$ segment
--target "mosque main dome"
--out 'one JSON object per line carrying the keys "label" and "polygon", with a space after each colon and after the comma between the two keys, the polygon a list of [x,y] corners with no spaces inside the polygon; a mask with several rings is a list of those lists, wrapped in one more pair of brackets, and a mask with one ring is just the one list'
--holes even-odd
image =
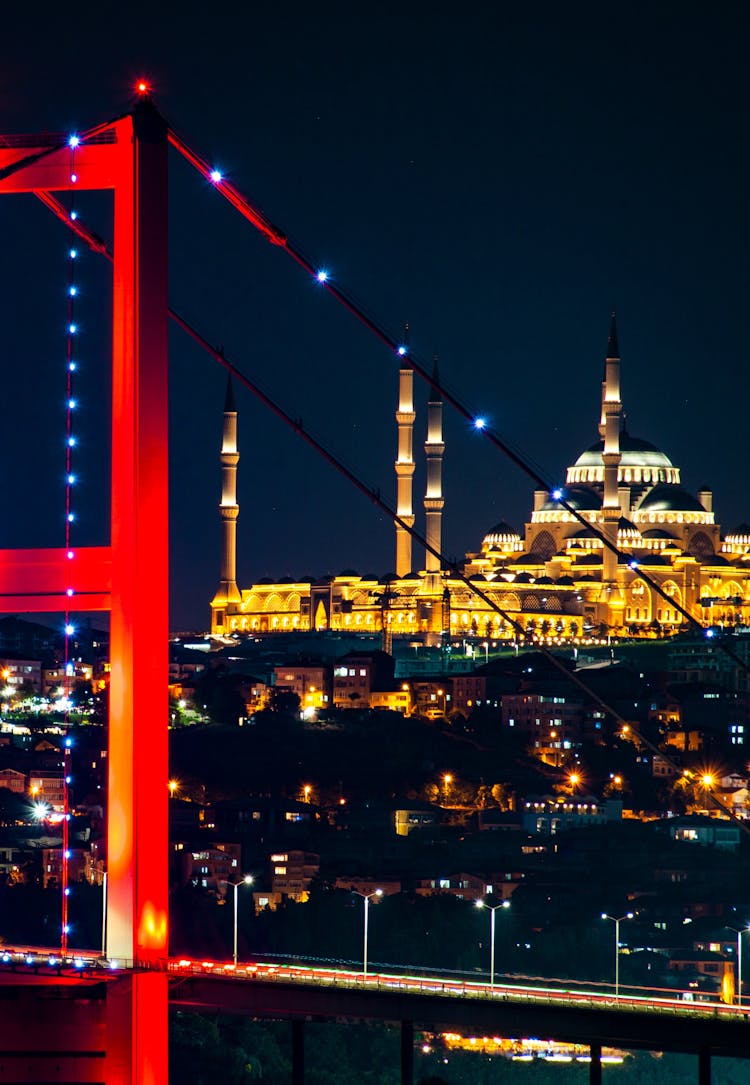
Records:
{"label": "mosque main dome", "polygon": [[[659,484],[680,486],[680,471],[665,453],[650,442],[634,436],[624,429],[619,434],[620,459],[617,475],[618,485],[631,487],[633,495],[637,499],[643,496],[650,487]],[[584,451],[567,471],[566,478],[567,485],[588,485],[603,490],[605,465],[603,460],[604,440],[601,439]]]}

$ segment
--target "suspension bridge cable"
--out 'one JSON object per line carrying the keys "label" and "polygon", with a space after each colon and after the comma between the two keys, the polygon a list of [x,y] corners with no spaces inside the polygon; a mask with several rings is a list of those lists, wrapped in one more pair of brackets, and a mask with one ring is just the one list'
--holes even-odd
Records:
{"label": "suspension bridge cable", "polygon": [[[541,489],[552,492],[549,480],[530,462],[530,458],[512,447],[510,443],[495,430],[476,417],[460,398],[433,376],[431,368],[391,335],[377,319],[367,314],[351,295],[333,282],[329,274],[314,265],[280,228],[276,226],[229,181],[186,143],[166,121],[169,143],[206,179],[210,181],[219,193],[273,244],[283,249],[382,342],[401,358],[407,357],[410,365],[428,385],[435,388],[441,395],[464,419],[472,424]],[[555,499],[559,505],[584,527],[592,531],[607,549],[632,570],[637,571],[640,578],[691,625],[705,633],[702,623],[645,570],[639,560],[621,550],[596,523],[590,520],[569,501],[562,490]],[[750,674],[750,665],[720,639],[721,650],[742,670]]]}
{"label": "suspension bridge cable", "polygon": [[[168,311],[172,320],[290,428],[301,437],[323,458],[395,523],[427,550],[491,610],[499,615],[521,636],[526,635],[523,627],[476,583],[458,569],[457,564],[431,545],[419,531],[400,517],[397,512],[383,497],[379,488],[369,486],[320,442],[305,430],[301,420],[291,415],[228,359],[223,349],[214,347],[184,318],[170,307]],[[544,645],[540,644],[537,649],[545,659],[619,724],[624,734],[632,734],[635,739],[653,753],[659,755],[678,775],[693,781],[700,778],[699,774],[682,768],[611,705]],[[61,204],[59,212],[53,205],[58,202],[48,192],[43,201],[83,240],[88,243],[89,232],[80,219],[71,222]],[[750,836],[750,830],[707,784],[704,790],[713,804]],[[91,248],[113,261],[113,255],[97,236],[91,233]]]}

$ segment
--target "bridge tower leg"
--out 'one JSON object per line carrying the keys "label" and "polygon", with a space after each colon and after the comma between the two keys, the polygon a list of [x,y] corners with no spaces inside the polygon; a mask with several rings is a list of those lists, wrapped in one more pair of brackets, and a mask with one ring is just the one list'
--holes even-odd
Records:
{"label": "bridge tower leg", "polygon": [[401,1041],[400,1045],[401,1055],[401,1081],[402,1085],[413,1085],[414,1077],[413,1063],[414,1029],[413,1022],[408,1020],[401,1021]]}
{"label": "bridge tower leg", "polygon": [[699,1085],[711,1085],[711,1058],[710,1049],[707,1045],[699,1049],[698,1056],[698,1066],[699,1070],[698,1077]]}
{"label": "bridge tower leg", "polygon": [[167,1085],[167,978],[162,966],[167,955],[168,748],[166,678],[168,670],[167,287],[167,126],[149,102],[142,102],[133,111],[132,149],[115,187],[114,240],[111,541],[112,557],[111,655],[109,744],[107,958],[132,960],[149,971],[137,971],[112,1000],[114,1012],[108,1014],[108,1085]]}
{"label": "bridge tower leg", "polygon": [[589,1085],[602,1085],[601,1043],[591,1043],[590,1048],[589,1081]]}
{"label": "bridge tower leg", "polygon": [[304,1085],[305,1070],[304,1047],[304,1020],[300,1018],[294,1018],[292,1021],[292,1085]]}

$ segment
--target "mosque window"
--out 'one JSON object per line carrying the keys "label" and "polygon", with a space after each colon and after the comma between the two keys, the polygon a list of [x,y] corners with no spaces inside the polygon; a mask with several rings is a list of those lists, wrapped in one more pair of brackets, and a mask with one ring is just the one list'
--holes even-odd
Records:
{"label": "mosque window", "polygon": [[698,532],[692,536],[689,544],[688,551],[691,555],[699,559],[710,556],[714,553],[714,549],[711,540],[707,534],[703,532]]}
{"label": "mosque window", "polygon": [[551,559],[557,551],[557,547],[554,539],[551,533],[547,531],[541,531],[536,537],[532,544],[532,548],[533,554],[546,561]]}

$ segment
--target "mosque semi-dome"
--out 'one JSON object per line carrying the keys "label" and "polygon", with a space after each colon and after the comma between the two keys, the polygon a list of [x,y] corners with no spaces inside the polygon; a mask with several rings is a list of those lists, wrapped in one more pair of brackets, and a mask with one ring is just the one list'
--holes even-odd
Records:
{"label": "mosque semi-dome", "polygon": [[618,537],[623,538],[631,539],[641,538],[641,533],[638,527],[630,520],[625,517],[620,517],[618,524]]}
{"label": "mosque semi-dome", "polygon": [[750,552],[750,526],[746,523],[742,523],[732,531],[728,533],[722,546],[722,551],[745,556]]}
{"label": "mosque semi-dome", "polygon": [[484,537],[482,544],[483,549],[515,550],[520,549],[521,540],[520,536],[516,530],[504,521],[501,521],[489,530]]}
{"label": "mosque semi-dome", "polygon": [[643,539],[670,542],[675,542],[674,536],[669,532],[660,528],[651,528],[643,531],[642,535]]}
{"label": "mosque semi-dome", "polygon": [[702,513],[706,511],[700,501],[679,485],[659,484],[649,490],[643,497],[637,507],[637,512],[698,512]]}

